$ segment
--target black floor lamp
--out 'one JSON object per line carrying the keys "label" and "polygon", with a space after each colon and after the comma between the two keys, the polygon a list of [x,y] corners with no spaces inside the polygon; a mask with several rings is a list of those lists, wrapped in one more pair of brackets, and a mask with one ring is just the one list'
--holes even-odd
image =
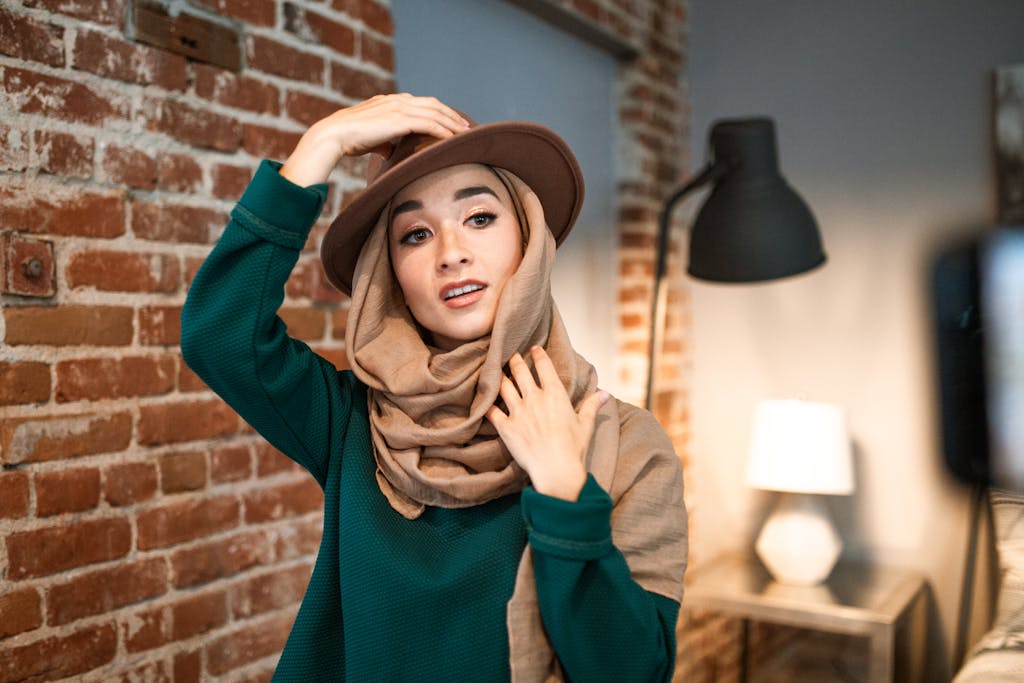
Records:
{"label": "black floor lamp", "polygon": [[712,188],[696,217],[690,235],[688,274],[709,281],[736,283],[765,281],[802,273],[822,264],[826,259],[815,219],[804,202],[779,172],[774,123],[769,117],[718,121],[712,127],[710,134],[711,161],[689,182],[674,192],[665,203],[660,218],[652,308],[646,396],[646,408],[651,409],[653,403],[656,351],[660,348],[665,316],[667,290],[665,276],[672,210],[686,195],[708,183]]}

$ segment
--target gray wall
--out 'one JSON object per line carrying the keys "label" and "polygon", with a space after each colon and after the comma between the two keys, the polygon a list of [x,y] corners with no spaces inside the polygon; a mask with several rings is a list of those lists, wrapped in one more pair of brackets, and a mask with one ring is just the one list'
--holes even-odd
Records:
{"label": "gray wall", "polygon": [[694,283],[693,419],[696,515],[695,554],[703,558],[725,547],[744,547],[754,537],[770,496],[746,489],[742,477],[751,414],[758,399],[793,396],[841,403],[847,409],[857,449],[857,493],[829,499],[847,542],[846,554],[925,571],[936,594],[931,656],[941,661],[932,674],[942,679],[941,653],[952,647],[966,535],[966,491],[949,478],[941,464],[927,276],[935,252],[959,236],[986,228],[996,219],[991,134],[991,73],[997,65],[1024,61],[1024,4],[1018,0],[814,1],[690,0],[689,73],[695,167],[704,159],[704,137],[713,119],[762,113],[776,118],[783,171],[809,202],[821,225],[829,261],[822,270],[783,282],[743,288]]}
{"label": "gray wall", "polygon": [[421,95],[433,95],[472,116],[479,123],[520,118],[547,125],[564,138],[577,156],[585,177],[586,193],[583,209],[570,237],[559,250],[552,279],[553,295],[576,349],[597,367],[602,387],[621,395],[616,368],[617,334],[617,176],[616,161],[617,61],[610,55],[501,0],[447,0],[440,2],[417,0],[393,0],[397,77],[399,89]]}

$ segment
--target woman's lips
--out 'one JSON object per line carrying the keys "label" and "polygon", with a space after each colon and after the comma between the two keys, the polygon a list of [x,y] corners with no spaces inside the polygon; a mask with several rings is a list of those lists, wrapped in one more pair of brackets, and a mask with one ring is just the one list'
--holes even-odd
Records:
{"label": "woman's lips", "polygon": [[472,305],[482,299],[486,290],[486,285],[477,281],[459,281],[448,285],[443,288],[441,292],[441,298],[445,306],[452,308],[460,308]]}

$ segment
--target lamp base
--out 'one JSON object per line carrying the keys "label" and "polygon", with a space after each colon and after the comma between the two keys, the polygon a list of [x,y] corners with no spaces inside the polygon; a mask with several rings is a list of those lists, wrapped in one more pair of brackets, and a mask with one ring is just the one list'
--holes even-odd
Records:
{"label": "lamp base", "polygon": [[820,495],[811,494],[783,493],[765,523],[758,537],[755,547],[758,556],[776,580],[782,583],[798,585],[817,585],[826,579],[833,569],[842,549],[842,541],[835,529],[824,500]]}

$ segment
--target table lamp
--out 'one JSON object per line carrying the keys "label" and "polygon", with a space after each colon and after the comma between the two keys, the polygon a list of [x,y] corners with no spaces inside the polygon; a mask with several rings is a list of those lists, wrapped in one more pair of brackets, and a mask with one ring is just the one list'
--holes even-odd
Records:
{"label": "table lamp", "polygon": [[850,495],[854,490],[851,447],[844,412],[839,405],[789,399],[761,401],[756,407],[745,482],[751,487],[782,492],[758,536],[755,547],[758,556],[776,580],[782,583],[808,586],[822,583],[831,572],[842,550],[842,541],[833,524],[823,495]]}

